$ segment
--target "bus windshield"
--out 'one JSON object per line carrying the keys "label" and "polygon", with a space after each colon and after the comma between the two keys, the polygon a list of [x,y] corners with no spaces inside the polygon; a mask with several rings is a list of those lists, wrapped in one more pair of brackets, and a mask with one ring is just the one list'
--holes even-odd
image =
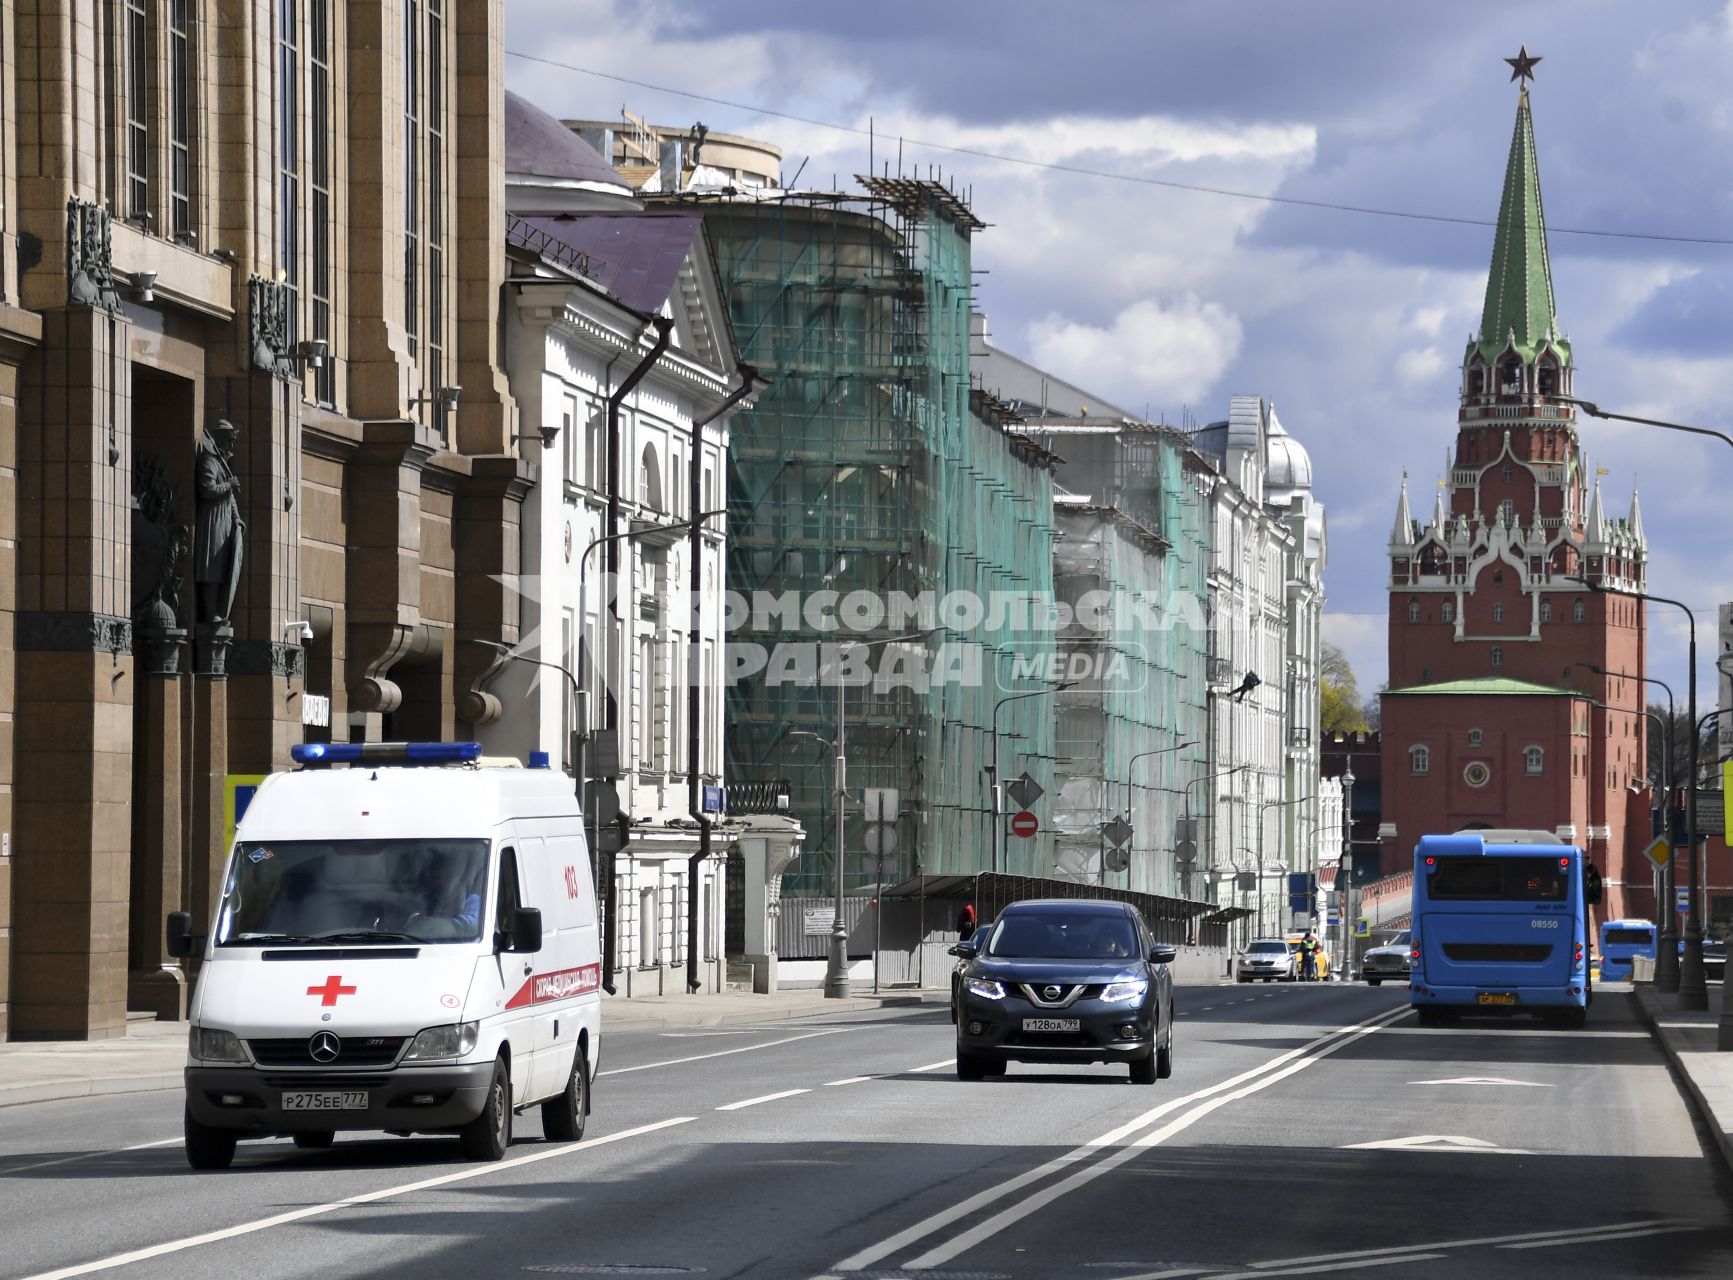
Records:
{"label": "bus windshield", "polygon": [[1425,894],[1432,901],[1562,902],[1566,900],[1571,882],[1569,866],[1556,857],[1470,857],[1440,857],[1426,872]]}

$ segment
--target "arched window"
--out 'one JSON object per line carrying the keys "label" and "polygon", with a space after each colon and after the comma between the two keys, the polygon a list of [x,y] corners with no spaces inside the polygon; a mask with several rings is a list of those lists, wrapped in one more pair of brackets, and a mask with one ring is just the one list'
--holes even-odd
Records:
{"label": "arched window", "polygon": [[1454,619],[1454,601],[1445,600],[1441,605],[1441,618],[1444,623],[1449,624],[1453,623]]}
{"label": "arched window", "polygon": [[1511,483],[1513,480],[1513,469],[1509,465],[1502,468],[1502,478],[1505,483]]}
{"label": "arched window", "polygon": [[1553,395],[1556,385],[1556,370],[1554,365],[1549,361],[1541,364],[1538,371],[1538,390],[1541,395]]}
{"label": "arched window", "polygon": [[1504,607],[1502,602],[1495,602],[1493,606],[1492,615],[1494,623],[1502,623],[1504,619]]}
{"label": "arched window", "polygon": [[1420,607],[1417,601],[1410,601],[1408,605],[1408,621],[1411,623],[1417,623],[1420,619]]}
{"label": "arched window", "polygon": [[1513,524],[1514,518],[1514,505],[1512,500],[1506,499],[1500,502],[1498,509],[1498,517],[1501,522],[1507,525]]}
{"label": "arched window", "polygon": [[1552,609],[1550,600],[1543,600],[1540,605],[1540,622],[1549,624],[1552,620]]}
{"label": "arched window", "polygon": [[1521,389],[1521,364],[1514,357],[1505,362],[1501,369],[1501,382],[1500,391],[1504,394],[1518,394]]}
{"label": "arched window", "polygon": [[1469,747],[1480,747],[1483,742],[1483,732],[1480,728],[1469,729],[1467,737]]}
{"label": "arched window", "polygon": [[1484,370],[1477,366],[1470,369],[1468,375],[1468,392],[1472,395],[1481,395],[1484,390]]}
{"label": "arched window", "polygon": [[1584,622],[1585,617],[1585,609],[1584,602],[1580,599],[1573,602],[1572,613],[1572,621],[1578,623]]}
{"label": "arched window", "polygon": [[640,499],[642,505],[659,513],[664,510],[659,460],[654,444],[647,444],[643,451],[641,463]]}
{"label": "arched window", "polygon": [[1429,749],[1422,745],[1416,745],[1409,748],[1411,775],[1425,775],[1429,773]]}
{"label": "arched window", "polygon": [[1504,655],[1501,647],[1495,647],[1491,649],[1490,664],[1493,668],[1501,668],[1503,664]]}
{"label": "arched window", "polygon": [[1530,745],[1524,751],[1525,771],[1528,775],[1539,775],[1543,773],[1544,755],[1544,749],[1537,745]]}

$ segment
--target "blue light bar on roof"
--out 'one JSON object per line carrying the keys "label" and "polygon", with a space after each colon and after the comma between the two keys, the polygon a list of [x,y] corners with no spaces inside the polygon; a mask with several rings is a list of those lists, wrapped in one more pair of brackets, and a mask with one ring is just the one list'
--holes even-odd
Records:
{"label": "blue light bar on roof", "polygon": [[441,764],[474,762],[480,758],[482,749],[478,742],[402,742],[398,743],[317,743],[299,744],[291,747],[291,758],[301,765],[356,764]]}

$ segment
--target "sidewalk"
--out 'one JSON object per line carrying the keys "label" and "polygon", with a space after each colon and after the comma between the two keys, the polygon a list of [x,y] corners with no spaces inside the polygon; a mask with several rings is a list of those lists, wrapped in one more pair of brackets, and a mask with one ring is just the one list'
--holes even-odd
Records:
{"label": "sidewalk", "polygon": [[1733,1052],[1717,1052],[1718,999],[1711,993],[1709,1012],[1679,1012],[1676,994],[1656,991],[1650,983],[1635,983],[1636,999],[1660,1046],[1676,1070],[1705,1125],[1729,1167],[1733,1169]]}
{"label": "sidewalk", "polygon": [[[29,1041],[0,1043],[0,1107],[52,1100],[180,1088],[186,1051],[187,1022],[133,1021],[124,1037],[100,1041]],[[798,989],[765,996],[747,992],[604,999],[604,1032],[656,1030],[673,1027],[721,1027],[818,1016],[850,1011],[929,1005],[943,1009],[948,992],[903,989],[827,1001],[819,989]]]}

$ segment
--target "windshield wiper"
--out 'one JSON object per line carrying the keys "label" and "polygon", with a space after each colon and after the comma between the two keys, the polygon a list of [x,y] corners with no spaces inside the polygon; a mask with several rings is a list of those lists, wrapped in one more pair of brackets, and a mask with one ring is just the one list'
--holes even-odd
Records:
{"label": "windshield wiper", "polygon": [[384,930],[350,930],[322,933],[309,940],[320,942],[347,941],[421,941],[415,936],[400,932]]}
{"label": "windshield wiper", "polygon": [[245,933],[224,940],[218,945],[245,945],[290,943],[295,944],[309,943],[316,939],[306,935],[279,933]]}

